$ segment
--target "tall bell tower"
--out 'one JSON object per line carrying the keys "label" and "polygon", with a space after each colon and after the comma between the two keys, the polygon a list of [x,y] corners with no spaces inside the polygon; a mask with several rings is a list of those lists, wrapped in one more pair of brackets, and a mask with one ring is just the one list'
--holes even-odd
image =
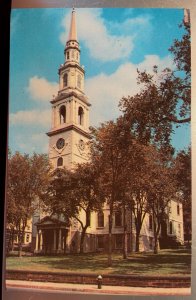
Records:
{"label": "tall bell tower", "polygon": [[85,72],[83,68],[80,64],[80,50],[79,43],[77,39],[76,22],[76,12],[73,8],[71,17],[70,32],[64,51],[65,60],[58,70],[59,78],[59,90],[57,95],[50,101],[52,106],[52,112],[51,129],[47,134],[49,137],[49,158],[54,168],[64,166],[69,169],[73,169],[75,164],[88,161],[89,157],[89,150],[88,143],[90,139],[89,130],[89,110],[90,104],[87,97],[84,92],[84,84]]}

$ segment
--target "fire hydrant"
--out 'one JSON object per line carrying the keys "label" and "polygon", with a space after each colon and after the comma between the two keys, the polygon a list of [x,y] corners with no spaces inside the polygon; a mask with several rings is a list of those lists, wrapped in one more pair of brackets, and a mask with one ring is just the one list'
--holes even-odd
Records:
{"label": "fire hydrant", "polygon": [[97,277],[98,289],[101,289],[102,287],[102,276],[100,275]]}

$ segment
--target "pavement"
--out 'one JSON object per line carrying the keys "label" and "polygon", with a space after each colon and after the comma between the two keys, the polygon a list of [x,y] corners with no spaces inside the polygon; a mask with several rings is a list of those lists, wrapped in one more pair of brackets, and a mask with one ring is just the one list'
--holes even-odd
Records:
{"label": "pavement", "polygon": [[94,294],[98,294],[121,295],[154,295],[158,296],[165,295],[174,295],[187,296],[191,295],[191,288],[164,288],[142,287],[138,287],[116,286],[103,286],[100,290],[96,285],[80,284],[63,283],[41,282],[30,281],[12,280],[6,280],[6,288],[9,289],[15,288],[16,289],[31,289],[53,291],[60,291],[65,293],[69,293],[71,292],[75,293]]}

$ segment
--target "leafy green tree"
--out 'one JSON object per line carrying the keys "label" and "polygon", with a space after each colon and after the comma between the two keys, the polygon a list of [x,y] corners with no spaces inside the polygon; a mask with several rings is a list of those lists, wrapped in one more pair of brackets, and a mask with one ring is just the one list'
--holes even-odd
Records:
{"label": "leafy green tree", "polygon": [[99,183],[99,177],[97,171],[91,163],[84,163],[82,164],[78,164],[74,170],[70,171],[60,168],[56,169],[51,175],[51,178],[47,193],[45,197],[45,206],[47,212],[54,216],[61,217],[66,221],[68,226],[71,225],[71,221],[73,218],[78,221],[82,229],[80,241],[80,253],[84,253],[84,246],[86,230],[90,225],[90,218],[92,212],[98,210],[102,207],[103,197],[101,197]]}
{"label": "leafy green tree", "polygon": [[181,40],[175,40],[173,45],[169,50],[174,56],[173,60],[176,66],[175,71],[167,68],[160,73],[155,65],[152,73],[138,71],[138,84],[141,84],[141,91],[134,96],[130,97],[130,96],[122,98],[119,105],[124,115],[125,122],[129,124],[130,128],[134,131],[138,139],[144,143],[154,142],[159,146],[166,148],[170,145],[171,135],[174,126],[179,126],[182,124],[190,122],[191,88],[190,38],[190,26],[184,23],[184,34]]}
{"label": "leafy green tree", "polygon": [[148,183],[150,179],[150,170],[152,166],[152,161],[153,157],[152,152],[153,147],[149,146],[143,145],[135,141],[135,144],[131,152],[132,160],[128,159],[127,162],[130,164],[127,170],[127,180],[125,189],[126,191],[126,199],[127,205],[130,209],[133,214],[134,218],[135,228],[136,232],[135,251],[138,252],[140,251],[139,244],[140,246],[140,234],[144,220],[146,215],[149,211],[149,205],[147,199],[147,193]]}
{"label": "leafy green tree", "polygon": [[179,200],[177,187],[175,177],[175,173],[173,167],[173,162],[171,156],[167,161],[164,156],[159,151],[155,151],[152,158],[151,163],[151,168],[149,168],[149,177],[147,193],[147,199],[149,210],[152,214],[153,218],[154,244],[154,253],[157,254],[158,252],[158,243],[160,235],[161,225],[164,221],[167,221],[168,217],[168,207],[171,200]]}
{"label": "leafy green tree", "polygon": [[[85,237],[86,231],[90,224],[91,213],[94,211],[98,211],[102,209],[104,199],[100,185],[100,179],[98,171],[92,163],[87,163],[83,164],[79,164],[76,169],[74,173],[74,178],[76,183],[75,187],[73,191],[73,196],[76,202],[78,209],[78,213],[73,217],[79,222],[82,229],[80,241],[80,253],[84,253],[84,247]],[[85,217],[86,218],[82,219],[81,212],[85,213]]]}
{"label": "leafy green tree", "polygon": [[186,236],[184,237],[188,240],[190,240],[191,236],[191,217],[192,213],[191,209],[192,205],[191,201],[192,197],[191,196],[191,150],[190,146],[187,150],[183,150],[178,153],[176,157],[174,166],[175,168],[177,185],[179,190],[183,205],[183,206],[184,227]]}
{"label": "leafy green tree", "polygon": [[68,227],[70,224],[70,218],[75,215],[78,211],[78,209],[73,201],[72,202],[73,196],[73,191],[75,187],[75,183],[74,178],[72,172],[64,168],[57,168],[50,173],[48,184],[46,192],[42,197],[43,206],[43,210],[51,216],[58,218],[62,218],[66,222]]}
{"label": "leafy green tree", "polygon": [[29,155],[25,154],[23,155],[17,152],[13,155],[9,154],[8,163],[7,190],[7,208],[6,212],[7,218],[7,227],[11,229],[12,232],[17,234],[19,243],[19,256],[21,255],[22,245],[24,234],[28,219],[30,219],[34,211],[38,208],[39,204],[38,200],[45,191],[46,189],[48,177],[48,173],[50,169],[49,163],[46,155],[42,155],[34,154],[30,157]]}
{"label": "leafy green tree", "polygon": [[103,124],[98,129],[93,131],[92,150],[92,161],[97,167],[100,171],[100,179],[102,192],[105,200],[109,208],[109,218],[108,222],[109,226],[108,239],[108,266],[112,266],[112,233],[114,213],[117,208],[118,210],[120,204],[123,200],[125,181],[127,161],[128,157],[129,145],[132,140],[129,130],[123,126],[122,118],[118,118],[117,122],[110,121]]}

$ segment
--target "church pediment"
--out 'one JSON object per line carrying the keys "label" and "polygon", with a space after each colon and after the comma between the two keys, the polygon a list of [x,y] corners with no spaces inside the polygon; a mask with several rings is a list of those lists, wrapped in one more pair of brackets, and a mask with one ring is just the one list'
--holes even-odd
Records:
{"label": "church pediment", "polygon": [[40,221],[35,223],[36,226],[42,226],[53,225],[53,226],[55,225],[62,226],[60,225],[67,226],[67,223],[59,220],[57,219],[52,218],[48,216],[45,217],[40,220]]}

